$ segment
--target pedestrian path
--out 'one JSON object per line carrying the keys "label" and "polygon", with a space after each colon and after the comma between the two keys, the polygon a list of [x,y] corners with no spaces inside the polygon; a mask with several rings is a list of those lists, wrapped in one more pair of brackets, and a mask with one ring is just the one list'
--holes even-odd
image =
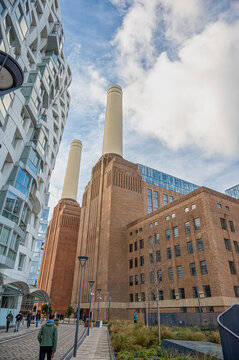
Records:
{"label": "pedestrian path", "polygon": [[41,326],[40,322],[37,328],[35,325],[36,324],[33,324],[29,327],[28,328],[26,324],[22,325],[22,323],[19,328],[18,332],[14,332],[14,327],[9,328],[9,330],[7,333],[5,329],[0,329],[0,343],[5,340],[8,340],[14,338],[18,338],[23,335],[27,335],[33,332],[39,331],[39,330]]}
{"label": "pedestrian path", "polygon": [[111,359],[111,355],[108,334],[108,328],[104,326],[100,328],[94,328],[90,330],[90,335],[86,337],[86,338],[82,344],[78,349],[76,358],[72,358],[72,359],[81,360],[109,360]]}

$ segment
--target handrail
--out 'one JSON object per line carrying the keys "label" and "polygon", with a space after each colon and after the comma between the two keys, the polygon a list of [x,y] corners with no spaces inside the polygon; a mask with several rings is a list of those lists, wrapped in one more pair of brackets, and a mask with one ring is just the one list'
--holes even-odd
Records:
{"label": "handrail", "polygon": [[[77,345],[77,349],[79,348],[82,343],[85,339],[87,334],[87,329],[83,329],[82,334],[78,340]],[[69,352],[60,359],[62,360],[69,360],[71,359],[73,354],[74,346],[68,351]]]}

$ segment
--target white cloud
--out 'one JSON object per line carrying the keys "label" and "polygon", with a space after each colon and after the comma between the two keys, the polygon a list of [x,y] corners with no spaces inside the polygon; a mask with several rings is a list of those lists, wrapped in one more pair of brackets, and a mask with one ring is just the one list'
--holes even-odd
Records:
{"label": "white cloud", "polygon": [[[119,77],[126,86],[123,86],[124,92],[125,114],[135,129],[148,135],[157,138],[171,149],[176,150],[189,146],[195,146],[201,149],[205,155],[219,154],[233,157],[237,155],[239,148],[238,129],[239,99],[239,65],[239,21],[229,24],[221,20],[208,25],[198,34],[192,34],[182,42],[178,52],[178,60],[171,61],[165,52],[160,53],[155,58],[155,53],[157,46],[155,42],[154,31],[157,20],[152,16],[159,2],[154,0],[149,7],[147,1],[136,1],[135,5],[130,8],[121,27],[115,36],[114,43],[117,47],[117,60]],[[183,28],[181,23],[194,16],[195,20],[191,22],[196,24],[202,13],[201,1],[193,1],[191,7],[187,6],[188,0],[182,1],[187,10],[182,13],[180,2],[167,1],[159,1],[171,7],[171,22],[165,30],[166,35],[171,26]],[[153,63],[146,69],[143,63],[150,64],[150,58]],[[191,29],[195,28],[194,24]]]}

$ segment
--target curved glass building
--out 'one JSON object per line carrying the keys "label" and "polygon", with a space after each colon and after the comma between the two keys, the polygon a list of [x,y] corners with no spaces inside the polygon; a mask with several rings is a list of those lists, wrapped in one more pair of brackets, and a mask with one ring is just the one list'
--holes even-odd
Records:
{"label": "curved glass building", "polygon": [[54,166],[69,109],[70,97],[67,90],[71,81],[71,72],[63,52],[64,34],[60,18],[59,0],[0,0],[0,50],[10,54],[20,65],[24,73],[24,82],[22,88],[0,98],[0,246],[0,295],[1,303],[0,324],[5,323],[6,311],[12,310],[14,314],[19,310],[21,299],[17,294],[25,295],[28,291],[26,285],[35,249],[38,228],[51,174]]}

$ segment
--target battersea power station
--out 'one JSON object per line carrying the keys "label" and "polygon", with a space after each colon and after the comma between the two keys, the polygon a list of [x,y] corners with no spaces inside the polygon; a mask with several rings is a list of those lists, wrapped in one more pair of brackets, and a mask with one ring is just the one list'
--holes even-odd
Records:
{"label": "battersea power station", "polygon": [[146,312],[153,312],[156,308],[156,300],[159,299],[161,313],[171,313],[220,312],[234,304],[239,304],[239,200],[213,190],[199,186],[143,165],[130,162],[123,158],[122,143],[122,89],[117,85],[112,85],[108,89],[102,154],[92,170],[90,180],[85,189],[81,205],[77,201],[77,194],[82,146],[81,140],[73,140],[70,149],[62,194],[48,227],[38,284],[38,288],[46,291],[50,298],[53,311],[64,314],[70,304],[77,310],[80,287],[81,267],[77,256],[87,256],[88,260],[84,267],[81,303],[82,317],[89,312],[90,292],[89,281],[94,280],[92,303],[93,318],[99,308],[100,320],[115,319],[132,319],[134,310],[138,312],[138,316],[142,321]]}

